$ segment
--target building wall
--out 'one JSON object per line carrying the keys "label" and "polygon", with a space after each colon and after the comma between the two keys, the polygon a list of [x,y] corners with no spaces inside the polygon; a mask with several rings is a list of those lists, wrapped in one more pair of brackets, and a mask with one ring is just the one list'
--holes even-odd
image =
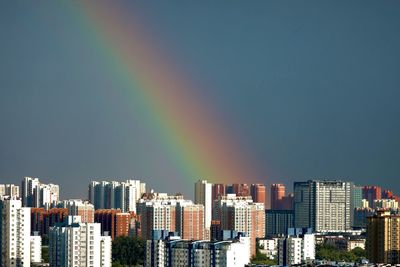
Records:
{"label": "building wall", "polygon": [[42,262],[42,258],[41,249],[42,241],[41,236],[30,236],[30,259],[31,263],[35,263]]}
{"label": "building wall", "polygon": [[366,244],[367,256],[371,263],[400,264],[400,216],[396,215],[392,215],[387,211],[381,211],[376,215],[368,218],[367,231],[367,239]]}
{"label": "building wall", "polygon": [[287,233],[287,229],[289,228],[293,228],[294,226],[294,214],[293,210],[266,210],[265,216],[266,216],[265,222],[266,228],[266,236],[286,235]]}
{"label": "building wall", "polygon": [[1,266],[14,267],[30,267],[30,261],[30,208],[23,208],[21,200],[13,198],[11,199],[7,199],[0,201],[0,209],[1,213],[0,217],[1,225],[0,233],[1,241]]}
{"label": "building wall", "polygon": [[281,184],[272,184],[271,187],[271,199],[270,201],[271,209],[282,209],[281,204],[281,202],[283,198],[285,195],[285,185]]}
{"label": "building wall", "polygon": [[304,182],[294,182],[294,194],[295,222],[294,224],[296,228],[311,228],[315,231],[320,232],[331,232],[346,231],[351,229],[352,219],[353,213],[351,199],[352,201],[352,183],[334,180],[314,181],[310,181]]}
{"label": "building wall", "polygon": [[100,224],[96,223],[82,223],[79,216],[68,216],[68,222],[63,225],[53,227],[50,232],[50,243],[49,248],[50,266],[56,266],[65,267],[69,266],[80,267],[103,267],[111,265],[111,237],[102,237],[100,233]]}
{"label": "building wall", "polygon": [[[202,204],[204,207],[204,224],[205,230],[209,232],[210,230],[212,217],[213,195],[213,185],[204,180],[199,180],[199,181],[195,183],[195,199],[194,203],[197,204]],[[209,238],[209,235],[206,237]]]}

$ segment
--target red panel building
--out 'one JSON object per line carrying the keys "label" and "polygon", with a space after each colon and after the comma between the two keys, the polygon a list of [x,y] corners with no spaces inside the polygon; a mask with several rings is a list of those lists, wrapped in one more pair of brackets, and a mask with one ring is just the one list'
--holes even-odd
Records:
{"label": "red panel building", "polygon": [[122,236],[128,236],[129,234],[131,222],[131,213],[123,213],[118,209],[100,209],[95,211],[94,218],[95,223],[101,223],[101,232],[103,236],[107,231],[113,240],[117,237]]}
{"label": "red panel building", "polygon": [[283,184],[272,184],[271,187],[271,209],[275,209],[280,210],[278,209],[283,209],[282,204],[282,200],[285,196],[285,185]]}
{"label": "red panel building", "polygon": [[233,192],[238,196],[250,196],[250,189],[248,185],[246,184],[234,184],[232,185],[233,189]]}
{"label": "red panel building", "polygon": [[266,189],[265,185],[261,184],[252,184],[251,187],[251,194],[253,201],[254,202],[259,203],[263,203],[265,206],[266,196]]}

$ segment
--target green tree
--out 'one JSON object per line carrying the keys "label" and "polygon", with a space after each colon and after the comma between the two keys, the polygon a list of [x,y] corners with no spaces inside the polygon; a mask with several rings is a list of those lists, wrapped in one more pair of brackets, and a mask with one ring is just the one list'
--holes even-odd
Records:
{"label": "green tree", "polygon": [[277,261],[276,260],[272,260],[268,258],[265,254],[261,253],[260,249],[264,247],[260,246],[258,242],[257,241],[256,254],[251,258],[251,262],[252,264],[267,265],[276,265],[277,263]]}
{"label": "green tree", "polygon": [[42,251],[41,249],[42,255],[42,261],[45,263],[49,263],[49,247],[47,246],[42,246]]}
{"label": "green tree", "polygon": [[118,237],[114,239],[112,246],[112,252],[113,266],[133,266],[140,265],[144,264],[145,255],[146,241],[140,238],[134,237]]}
{"label": "green tree", "polygon": [[365,252],[366,251],[361,248],[356,248],[351,251],[341,250],[332,245],[328,244],[324,244],[320,245],[317,245],[316,250],[316,258],[319,260],[339,261],[354,262],[355,262],[363,258],[365,258]]}

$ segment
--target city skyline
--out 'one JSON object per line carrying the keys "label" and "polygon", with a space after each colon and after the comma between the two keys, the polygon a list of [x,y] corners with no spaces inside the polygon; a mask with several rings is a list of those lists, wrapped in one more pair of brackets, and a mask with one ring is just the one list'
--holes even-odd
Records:
{"label": "city skyline", "polygon": [[[63,198],[86,196],[87,185],[91,180],[140,179],[156,191],[179,192],[193,197],[193,183],[199,179],[206,179],[213,183],[241,182],[270,184],[283,183],[291,187],[294,181],[319,178],[350,180],[361,185],[378,185],[400,193],[400,186],[396,181],[400,173],[398,136],[400,132],[397,116],[400,112],[397,69],[400,56],[399,18],[398,13],[400,4],[396,2],[381,4],[374,2],[332,4],[319,2],[293,3],[272,1],[255,2],[250,5],[203,2],[194,4],[173,2],[161,3],[98,4],[95,8],[74,3],[0,3],[0,26],[3,41],[0,45],[1,64],[0,131],[0,183],[15,183],[25,176],[38,177],[44,182],[58,184],[64,190],[60,193]],[[82,182],[86,187],[75,187],[76,182]]]}
{"label": "city skyline", "polygon": [[[218,255],[221,266],[241,266],[250,261],[254,263],[258,261],[258,250],[280,266],[306,262],[318,265],[321,260],[332,259],[333,255],[317,255],[328,246],[339,253],[348,253],[345,261],[356,262],[367,259],[373,262],[398,263],[398,230],[400,197],[392,192],[375,185],[354,185],[352,181],[324,180],[295,181],[293,194],[286,194],[284,184],[271,184],[271,209],[265,205],[267,186],[259,184],[213,184],[201,179],[194,184],[195,190],[194,201],[179,194],[160,193],[146,190],[146,184],[139,180],[113,181],[91,181],[88,186],[89,201],[78,199],[64,200],[60,198],[58,185],[44,183],[38,178],[24,177],[20,187],[12,184],[0,184],[0,234],[3,241],[1,263],[12,266],[29,266],[31,262],[36,266],[59,266],[70,266],[66,262],[72,259],[80,266],[96,265],[107,267],[112,263],[127,260],[126,256],[110,257],[120,249],[113,246],[131,239],[134,252],[141,257],[137,261],[145,262],[145,266],[153,266],[153,261],[162,261],[164,266],[176,266],[170,262],[194,261],[194,267],[206,262],[213,262]],[[173,253],[174,248],[192,251],[195,247],[202,248],[189,258],[186,253]],[[238,245],[242,248],[229,254],[217,253],[213,249],[221,249],[228,251]],[[23,241],[14,239],[15,231],[26,236]],[[390,240],[395,240],[389,253],[385,248]],[[29,245],[29,249],[15,253],[16,248]],[[82,241],[81,247],[71,241],[75,239]],[[49,243],[49,254],[42,252]],[[236,263],[222,263],[239,259]],[[137,246],[137,242],[142,242],[143,246]],[[257,249],[257,244],[264,246]]]}

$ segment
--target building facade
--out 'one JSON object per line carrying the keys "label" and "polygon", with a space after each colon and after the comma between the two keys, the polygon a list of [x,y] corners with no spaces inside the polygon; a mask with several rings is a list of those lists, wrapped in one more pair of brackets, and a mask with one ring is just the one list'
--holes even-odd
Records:
{"label": "building facade", "polygon": [[81,218],[81,222],[86,223],[93,223],[94,221],[94,205],[88,202],[89,201],[84,201],[80,199],[69,199],[71,200],[66,200],[62,201],[61,207],[64,208],[68,209],[68,215],[73,216],[80,216]]}
{"label": "building facade", "polygon": [[283,184],[272,184],[271,186],[270,205],[271,209],[275,210],[282,209],[282,201],[285,195],[285,185]]}
{"label": "building facade", "polygon": [[31,246],[30,241],[30,208],[22,207],[22,201],[16,198],[7,198],[0,201],[0,239],[1,245],[0,262],[0,266],[15,267],[29,267],[31,262],[29,261],[31,256],[30,251]]}
{"label": "building facade", "polygon": [[311,263],[315,258],[315,235],[311,233],[306,233],[298,235],[289,235],[284,238],[278,238],[278,265],[283,266],[289,266],[299,264],[304,264]]}
{"label": "building facade", "polygon": [[266,210],[265,217],[266,215],[266,223],[265,221],[266,229],[266,235],[267,237],[271,237],[281,235],[286,235],[289,228],[293,228],[294,226],[294,211],[292,210]]}
{"label": "building facade", "polygon": [[362,198],[367,200],[369,204],[369,207],[373,207],[374,201],[375,200],[381,199],[382,195],[382,192],[381,187],[377,186],[363,186],[362,191],[362,196],[364,197]]}
{"label": "building facade", "polygon": [[123,213],[119,210],[111,209],[104,209],[100,210],[95,210],[95,222],[101,224],[101,233],[103,236],[107,232],[111,237],[113,241],[116,237],[123,236],[128,236],[130,233],[131,217],[131,213]]}
{"label": "building facade", "polygon": [[352,219],[353,213],[351,200],[352,184],[353,183],[334,180],[312,181],[311,180],[306,182],[294,182],[294,188],[295,228],[311,228],[317,232],[339,232],[346,231],[351,229]]}
{"label": "building facade", "polygon": [[190,200],[186,200],[180,195],[172,196],[160,193],[150,194],[147,198],[142,198],[138,203],[138,215],[140,219],[141,236],[146,239],[151,239],[154,230],[163,230],[171,232],[176,232],[187,239],[206,239],[204,228],[204,206],[201,204],[195,204]]}
{"label": "building facade", "polygon": [[21,190],[20,194],[22,199],[23,206],[26,207],[38,207],[36,208],[42,207],[47,210],[53,207],[55,207],[59,199],[59,186],[55,184],[45,184],[40,182],[38,178],[24,177],[21,183]]}
{"label": "building facade", "polygon": [[19,186],[12,184],[0,184],[0,198],[4,196],[8,196],[18,198],[20,197],[20,190]]}
{"label": "building facade", "polygon": [[244,233],[250,238],[251,255],[255,254],[256,246],[256,238],[265,238],[265,207],[263,203],[254,203],[250,196],[237,196],[234,194],[228,194],[219,198],[216,202],[215,208],[213,212],[213,220],[220,221],[221,230],[231,230]]}
{"label": "building facade", "polygon": [[369,217],[368,216],[366,249],[368,258],[371,263],[400,264],[400,215],[391,215],[389,211],[379,211],[376,215]]}
{"label": "building facade", "polygon": [[263,203],[265,206],[266,202],[266,189],[265,185],[261,184],[251,184],[251,188],[250,189],[253,202],[258,203]]}
{"label": "building facade", "polygon": [[197,266],[208,267],[216,266],[223,267],[240,267],[244,266],[250,262],[249,245],[249,237],[238,237],[232,240],[220,241],[213,242],[209,241],[195,241],[183,240],[179,237],[169,237],[165,239],[159,239],[147,240],[146,253],[146,259],[145,266],[154,267],[152,266],[184,267],[199,267]]}
{"label": "building facade", "polygon": [[119,209],[123,212],[136,212],[136,203],[146,191],[146,184],[141,182],[140,180],[126,180],[125,182],[111,181],[92,181],[89,185],[88,195],[89,201],[93,204],[95,209]]}
{"label": "building facade", "polygon": [[205,234],[205,238],[208,239],[210,238],[210,230],[212,217],[213,197],[213,185],[204,180],[200,180],[195,183],[195,199],[194,203],[197,204],[202,204],[204,207],[204,222]]}
{"label": "building facade", "polygon": [[77,267],[111,267],[111,236],[101,236],[100,231],[100,224],[96,223],[82,223],[79,216],[69,216],[67,222],[59,224],[51,228],[49,237],[50,243],[49,248],[50,266],[64,267],[68,267],[72,266]]}

